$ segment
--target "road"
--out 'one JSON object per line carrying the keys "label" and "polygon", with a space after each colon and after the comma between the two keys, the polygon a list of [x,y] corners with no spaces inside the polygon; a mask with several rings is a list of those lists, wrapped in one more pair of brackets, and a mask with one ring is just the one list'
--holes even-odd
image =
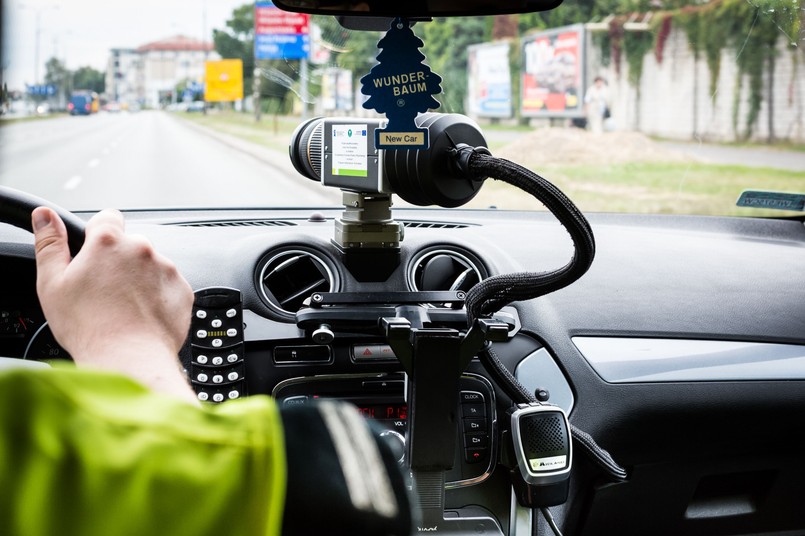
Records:
{"label": "road", "polygon": [[334,191],[326,190],[317,184],[221,142],[165,112],[142,112],[138,113],[101,114],[6,124],[0,127],[0,184],[27,191],[72,210],[114,208],[195,207],[330,206],[341,197]]}

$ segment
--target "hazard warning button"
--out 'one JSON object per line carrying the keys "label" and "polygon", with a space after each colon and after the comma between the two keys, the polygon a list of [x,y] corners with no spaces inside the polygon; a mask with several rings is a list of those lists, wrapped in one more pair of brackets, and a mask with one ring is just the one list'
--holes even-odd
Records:
{"label": "hazard warning button", "polygon": [[355,362],[370,361],[395,360],[397,358],[389,345],[381,344],[374,344],[372,345],[353,345],[352,350],[353,358]]}

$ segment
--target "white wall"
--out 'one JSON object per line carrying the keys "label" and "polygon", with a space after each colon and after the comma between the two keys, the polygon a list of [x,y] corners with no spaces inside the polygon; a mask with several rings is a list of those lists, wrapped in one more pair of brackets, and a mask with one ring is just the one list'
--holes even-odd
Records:
{"label": "white wall", "polygon": [[[738,81],[734,50],[723,50],[716,92],[710,94],[710,71],[703,57],[695,61],[684,31],[672,30],[665,45],[663,63],[657,63],[653,50],[644,58],[639,97],[636,89],[628,81],[628,64],[623,56],[620,75],[616,73],[614,66],[600,67],[600,52],[594,44],[589,49],[588,72],[593,76],[600,73],[608,80],[611,94],[613,119],[619,129],[636,129],[651,135],[675,139],[701,139],[707,141],[735,141],[745,133],[748,108],[748,77],[744,77],[739,103],[738,132],[733,128],[733,110],[734,94]],[[774,76],[774,132],[777,139],[805,142],[805,58],[800,55],[798,67],[794,62],[794,55],[799,52],[788,49],[782,38],[779,43]],[[753,140],[766,140],[768,136],[768,81],[764,75],[764,96],[759,115],[753,129]]]}

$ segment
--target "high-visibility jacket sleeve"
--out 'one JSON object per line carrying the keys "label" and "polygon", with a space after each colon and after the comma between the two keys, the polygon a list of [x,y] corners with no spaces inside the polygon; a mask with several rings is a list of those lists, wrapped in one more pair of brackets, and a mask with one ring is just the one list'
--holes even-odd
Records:
{"label": "high-visibility jacket sleeve", "polygon": [[184,535],[201,536],[275,535],[281,533],[286,484],[285,448],[281,418],[274,400],[263,396],[250,397],[213,407],[200,407],[156,393],[121,375],[77,369],[18,370],[0,371],[0,533],[15,536],[59,535],[64,536]]}

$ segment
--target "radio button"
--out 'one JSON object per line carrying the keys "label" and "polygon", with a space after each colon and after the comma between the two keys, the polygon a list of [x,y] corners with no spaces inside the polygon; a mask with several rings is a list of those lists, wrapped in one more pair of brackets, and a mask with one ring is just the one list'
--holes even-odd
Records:
{"label": "radio button", "polygon": [[477,449],[484,448],[488,447],[488,435],[485,433],[464,433],[464,439],[465,447],[468,449]]}
{"label": "radio button", "polygon": [[287,398],[282,401],[282,406],[290,406],[303,405],[307,403],[309,397],[305,395],[301,395],[297,396],[292,396]]}
{"label": "radio button", "polygon": [[461,404],[462,414],[464,418],[478,418],[486,416],[485,408],[484,404]]}
{"label": "radio button", "polygon": [[478,392],[474,391],[460,391],[460,400],[462,404],[480,404],[485,402],[484,395]]}
{"label": "radio button", "polygon": [[467,418],[463,420],[464,431],[467,433],[480,432],[487,432],[487,423],[486,419],[482,418]]}

